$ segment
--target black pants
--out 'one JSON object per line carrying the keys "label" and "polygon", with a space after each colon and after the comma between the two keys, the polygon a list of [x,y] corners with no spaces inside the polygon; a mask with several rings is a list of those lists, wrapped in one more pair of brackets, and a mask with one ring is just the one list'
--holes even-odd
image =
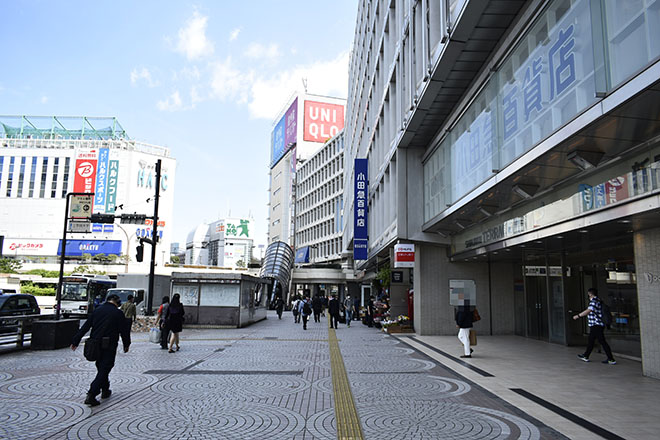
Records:
{"label": "black pants", "polygon": [[321,309],[317,310],[315,308],[314,313],[314,321],[316,322],[320,322]]}
{"label": "black pants", "polygon": [[114,366],[117,348],[116,345],[114,348],[102,349],[100,358],[96,362],[97,375],[96,376],[90,385],[88,393],[94,396],[98,395],[102,390],[106,391],[110,389],[109,376],[110,372]]}
{"label": "black pants", "polygon": [[295,323],[299,323],[300,321],[300,316],[299,312],[297,312],[293,314],[294,316],[294,321]]}
{"label": "black pants", "polygon": [[303,329],[307,330],[307,324],[309,317],[309,315],[304,315],[304,314],[302,315]]}
{"label": "black pants", "polygon": [[160,344],[162,348],[168,348],[170,330],[168,325],[164,323],[161,327],[161,333]]}
{"label": "black pants", "polygon": [[610,347],[606,341],[604,335],[604,326],[591,326],[589,335],[588,340],[588,344],[584,356],[588,358],[592,351],[594,347],[595,339],[599,342],[606,354],[608,360],[614,360]]}
{"label": "black pants", "polygon": [[283,311],[281,308],[277,308],[279,309],[276,309],[277,314],[279,319],[281,319]]}
{"label": "black pants", "polygon": [[337,329],[337,327],[339,319],[339,314],[337,313],[332,313],[334,314],[330,314],[331,322],[331,326]]}

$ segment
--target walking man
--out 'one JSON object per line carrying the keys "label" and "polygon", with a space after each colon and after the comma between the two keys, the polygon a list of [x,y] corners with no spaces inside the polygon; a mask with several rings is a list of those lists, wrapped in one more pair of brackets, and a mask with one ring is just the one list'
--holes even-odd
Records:
{"label": "walking man", "polygon": [[109,373],[113,369],[120,333],[122,338],[124,353],[128,352],[130,344],[130,334],[129,329],[126,325],[126,319],[124,315],[118,308],[120,304],[120,297],[115,294],[109,294],[105,303],[98,307],[86,321],[72,340],[71,349],[75,351],[84,335],[91,329],[90,338],[100,340],[100,355],[96,363],[97,375],[91,383],[84,403],[91,406],[96,406],[101,403],[95,398],[100,392],[103,399],[111,396]]}
{"label": "walking man", "polygon": [[464,351],[464,355],[461,355],[460,358],[471,358],[472,349],[470,347],[470,330],[473,326],[473,313],[468,305],[458,306],[455,316],[456,327],[459,328],[458,339],[463,343]]}
{"label": "walking man", "polygon": [[595,341],[597,339],[608,357],[601,363],[615,365],[616,361],[613,357],[610,347],[605,339],[604,332],[605,325],[603,321],[602,310],[602,303],[600,299],[596,288],[588,288],[589,304],[587,309],[573,316],[574,321],[585,316],[588,320],[589,334],[587,347],[584,354],[578,354],[578,357],[585,362],[589,362],[589,358],[594,346]]}
{"label": "walking man", "polygon": [[303,329],[307,331],[307,323],[310,315],[313,313],[311,301],[308,297],[304,297],[304,299],[299,302],[299,315],[302,316]]}
{"label": "walking man", "polygon": [[281,320],[284,306],[284,303],[281,297],[277,296],[275,299],[274,305],[279,319]]}
{"label": "walking man", "polygon": [[314,321],[316,322],[320,322],[320,318],[323,306],[323,303],[321,298],[319,295],[315,295],[312,300],[312,305],[314,316]]}
{"label": "walking man", "polygon": [[338,325],[339,315],[340,311],[339,302],[335,295],[331,295],[330,299],[328,303],[328,312],[330,316],[331,322],[331,327],[337,329]]}
{"label": "walking man", "polygon": [[345,311],[347,328],[348,327],[350,328],[351,321],[353,316],[353,310],[354,304],[350,296],[351,295],[347,295],[343,303]]}
{"label": "walking man", "polygon": [[299,311],[301,300],[297,298],[295,298],[292,304],[292,313],[294,317],[294,323],[299,323],[300,321],[300,311]]}

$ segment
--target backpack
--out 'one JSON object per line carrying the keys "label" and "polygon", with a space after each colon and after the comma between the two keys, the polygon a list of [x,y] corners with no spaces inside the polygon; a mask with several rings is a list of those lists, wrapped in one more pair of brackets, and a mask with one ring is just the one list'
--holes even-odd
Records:
{"label": "backpack", "polygon": [[608,305],[601,300],[600,302],[601,304],[601,319],[606,328],[610,330],[613,319],[610,308]]}
{"label": "backpack", "polygon": [[303,305],[303,310],[302,310],[305,315],[309,315],[312,313],[312,309],[308,301],[305,301]]}

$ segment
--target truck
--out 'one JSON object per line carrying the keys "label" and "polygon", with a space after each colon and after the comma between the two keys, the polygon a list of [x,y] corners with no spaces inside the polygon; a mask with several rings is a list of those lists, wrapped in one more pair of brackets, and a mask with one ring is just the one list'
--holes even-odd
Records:
{"label": "truck", "polygon": [[[138,314],[147,314],[147,297],[149,286],[149,274],[117,274],[117,289],[127,289],[135,291],[143,290],[143,300],[139,301],[136,299],[135,301]],[[151,314],[159,308],[163,296],[170,296],[171,275],[154,275],[154,292],[151,303]],[[137,298],[136,294],[132,294]]]}

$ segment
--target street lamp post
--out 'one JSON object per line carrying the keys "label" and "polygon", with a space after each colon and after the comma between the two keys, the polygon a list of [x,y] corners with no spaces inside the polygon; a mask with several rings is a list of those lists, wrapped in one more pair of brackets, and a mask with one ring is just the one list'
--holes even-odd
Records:
{"label": "street lamp post", "polygon": [[130,246],[130,238],[125,230],[121,225],[117,224],[117,225],[122,231],[125,234],[126,238],[125,266],[125,273],[128,273],[128,269],[130,260],[130,250],[129,252]]}

